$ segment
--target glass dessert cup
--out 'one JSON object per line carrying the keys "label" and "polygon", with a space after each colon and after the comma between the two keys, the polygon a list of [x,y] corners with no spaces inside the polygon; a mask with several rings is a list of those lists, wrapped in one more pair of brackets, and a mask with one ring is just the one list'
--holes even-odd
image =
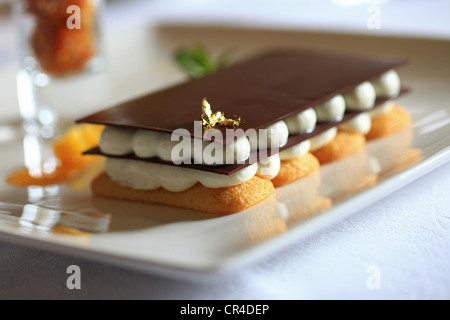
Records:
{"label": "glass dessert cup", "polygon": [[19,56],[21,69],[17,77],[17,85],[20,111],[23,118],[25,131],[46,138],[51,138],[57,135],[67,117],[67,109],[60,103],[55,103],[54,96],[64,92],[49,92],[64,86],[71,86],[70,81],[76,78],[82,77],[89,73],[103,69],[104,63],[100,33],[100,25],[102,0],[19,0],[15,2],[15,14],[18,24],[20,44]]}
{"label": "glass dessert cup", "polygon": [[15,0],[14,5],[14,12],[19,35],[19,62],[20,68],[17,74],[17,90],[19,106],[25,135],[24,143],[25,163],[31,176],[39,176],[44,171],[49,173],[59,165],[53,153],[52,142],[68,129],[77,115],[77,106],[85,105],[92,93],[87,89],[96,90],[97,84],[93,85],[92,81],[98,81],[100,73],[105,67],[105,62],[101,36],[101,13],[103,5],[103,0]]}

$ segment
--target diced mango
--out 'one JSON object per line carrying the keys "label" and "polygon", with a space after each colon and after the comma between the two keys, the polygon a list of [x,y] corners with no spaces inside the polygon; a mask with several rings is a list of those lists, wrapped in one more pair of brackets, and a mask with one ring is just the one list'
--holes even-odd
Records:
{"label": "diced mango", "polygon": [[60,161],[62,166],[75,167],[82,165],[84,162],[89,161],[89,157],[83,156],[83,152],[98,145],[103,126],[99,125],[83,124],[73,126],[61,137],[56,140],[53,144],[53,147],[55,155]]}
{"label": "diced mango", "polygon": [[13,185],[20,186],[24,186],[37,185],[42,186],[63,183],[72,182],[77,189],[81,189],[81,187],[87,185],[87,179],[97,172],[101,171],[104,161],[101,157],[90,155],[82,155],[83,152],[98,145],[103,126],[99,125],[82,124],[70,127],[65,134],[53,142],[53,148],[55,156],[59,159],[59,164],[54,171],[45,174],[44,170],[40,176],[32,176],[27,168],[19,169],[8,176],[7,182]]}

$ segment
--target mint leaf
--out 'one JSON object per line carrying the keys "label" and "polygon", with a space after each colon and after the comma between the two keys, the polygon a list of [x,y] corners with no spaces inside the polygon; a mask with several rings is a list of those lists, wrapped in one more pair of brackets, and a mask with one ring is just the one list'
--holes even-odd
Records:
{"label": "mint leaf", "polygon": [[210,53],[204,46],[200,45],[196,45],[192,47],[180,49],[175,52],[175,60],[178,64],[190,77],[195,78],[200,78],[208,74],[213,73],[220,69],[228,67],[231,63],[231,51],[226,52],[219,57],[217,61],[213,59]]}

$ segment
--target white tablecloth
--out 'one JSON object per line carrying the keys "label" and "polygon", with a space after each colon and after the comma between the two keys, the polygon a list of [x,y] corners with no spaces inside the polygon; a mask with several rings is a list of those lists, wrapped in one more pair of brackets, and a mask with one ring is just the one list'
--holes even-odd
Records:
{"label": "white tablecloth", "polygon": [[[216,281],[194,282],[181,282],[117,267],[3,243],[0,243],[0,299],[79,299],[287,299],[450,299],[450,291],[450,202],[449,198],[450,176],[449,162],[350,218],[307,239],[289,246],[262,261],[238,270]],[[81,272],[81,290],[69,290],[65,284],[69,275],[65,272],[70,265],[79,265]],[[4,43],[1,57],[5,59],[11,56],[12,47]],[[116,26],[120,23],[119,19],[130,20],[123,14],[108,22]],[[378,276],[379,286],[372,288],[373,283],[374,276]],[[5,118],[11,118],[18,114],[4,112]]]}

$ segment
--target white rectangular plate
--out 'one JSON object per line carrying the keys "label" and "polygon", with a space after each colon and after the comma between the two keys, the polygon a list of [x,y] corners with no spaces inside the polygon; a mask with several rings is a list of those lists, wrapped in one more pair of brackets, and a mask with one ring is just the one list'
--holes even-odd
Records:
{"label": "white rectangular plate", "polygon": [[[350,157],[322,167],[318,173],[277,190],[276,196],[244,212],[221,217],[175,208],[103,199],[92,197],[88,189],[74,189],[72,185],[46,187],[18,188],[7,185],[4,178],[18,166],[17,159],[23,159],[23,141],[0,142],[0,153],[4,156],[0,166],[0,202],[13,203],[17,206],[0,205],[0,240],[129,267],[172,277],[216,276],[253,262],[275,252],[287,244],[297,241],[349,216],[433,169],[450,159],[450,100],[449,43],[434,40],[370,37],[305,32],[169,26],[155,28],[151,26],[109,35],[107,43],[111,62],[106,75],[111,92],[108,102],[117,102],[178,81],[184,77],[172,63],[171,56],[176,47],[201,42],[217,54],[233,47],[237,58],[275,47],[303,47],[366,54],[384,54],[409,57],[412,64],[399,70],[403,83],[413,88],[412,92],[398,101],[413,115],[413,127],[400,133],[368,143],[365,149]],[[55,223],[106,231],[80,236],[50,232],[44,227]],[[93,111],[79,107],[79,114]]]}

